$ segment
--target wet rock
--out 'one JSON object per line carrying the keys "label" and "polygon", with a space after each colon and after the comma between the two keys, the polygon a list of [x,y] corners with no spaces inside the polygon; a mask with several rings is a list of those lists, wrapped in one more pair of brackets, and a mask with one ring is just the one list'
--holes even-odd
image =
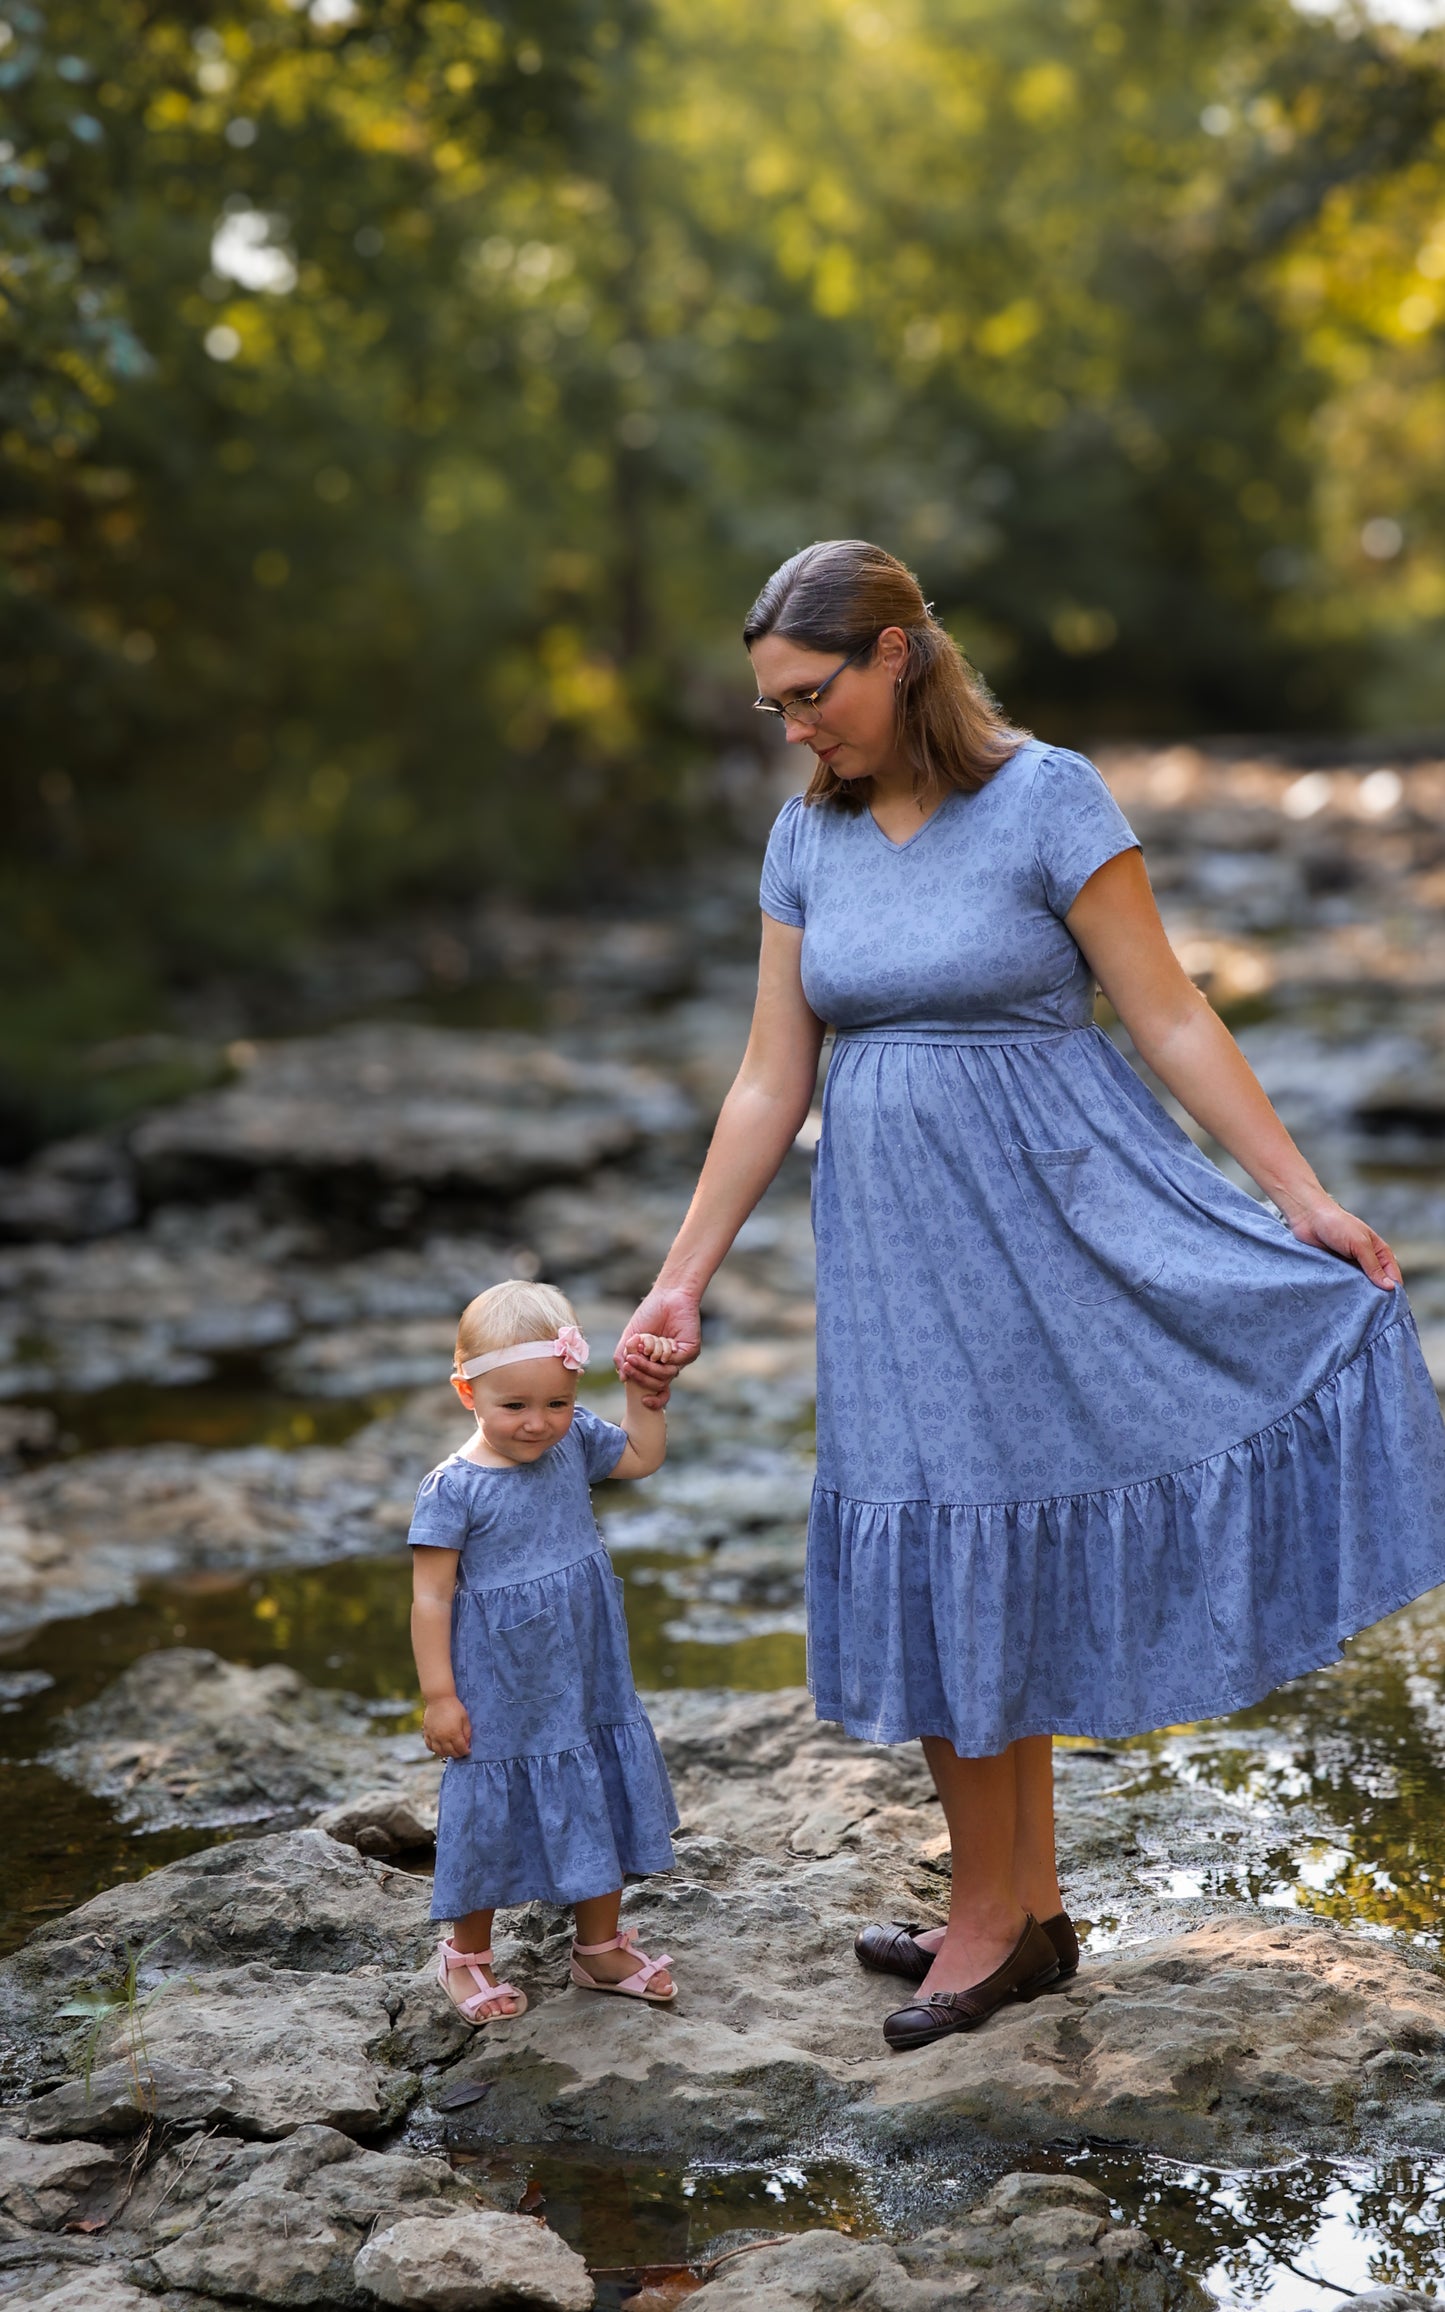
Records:
{"label": "wet rock", "polygon": [[[630,1888],[623,1909],[647,1948],[671,1951],[683,1991],[676,2008],[635,2015],[552,1995],[564,1974],[564,1946],[550,1915],[534,1908],[503,1920],[501,1959],[510,1971],[519,1938],[536,1987],[530,2012],[467,2059],[466,2074],[491,2080],[486,2129],[530,2141],[560,2125],[621,2147],[692,2157],[778,2158],[821,2136],[917,2155],[967,2143],[979,2126],[1009,2141],[1102,2135],[1188,2156],[1256,2160],[1340,2147],[1362,2134],[1388,2148],[1432,2148],[1443,2136],[1435,2083],[1445,2076],[1445,1982],[1387,1947],[1311,1923],[1239,1913],[1090,1959],[1069,1989],[996,2017],[984,2031],[896,2059],[885,2052],[879,2026],[904,1987],[858,1969],[850,1945],[862,1919],[929,1916],[928,1868],[918,1857],[942,1826],[916,1751],[866,1749],[809,1722],[806,1696],[657,1696],[654,1709],[685,1820],[677,1874]],[[746,1953],[745,1965],[719,1970],[718,1950]]]}
{"label": "wet rock", "polygon": [[1006,2176],[983,2203],[956,2223],[893,2246],[818,2230],[732,2259],[699,2295],[700,2312],[744,2312],[916,2312],[943,2312],[943,2307],[972,2302],[992,2312],[1206,2312],[1212,2300],[1198,2283],[1172,2268],[1146,2233],[1113,2223],[1106,2195],[1082,2179],[1017,2173]]}
{"label": "wet rock", "polygon": [[385,1856],[407,1853],[435,1844],[437,1813],[436,1796],[393,1788],[367,1790],[320,1815],[313,1827],[369,1856]]}
{"label": "wet rock", "polygon": [[131,1135],[132,1156],[150,1193],[198,1192],[262,1175],[303,1175],[313,1180],[515,1195],[541,1181],[579,1177],[659,1136],[685,1132],[693,1119],[687,1101],[662,1077],[614,1062],[571,1060],[544,1041],[517,1034],[464,1032],[410,1025],[365,1025],[253,1048],[241,1081],[147,1117]]}
{"label": "wet rock", "polygon": [[609,1170],[595,1176],[585,1187],[551,1187],[527,1197],[516,1212],[518,1242],[533,1251],[542,1275],[590,1282],[594,1289],[620,1294],[634,1305],[650,1287],[686,1208],[689,1190],[681,1184],[673,1191]]}
{"label": "wet rock", "polygon": [[114,2154],[92,2143],[62,2142],[51,2144],[9,2138],[0,2140],[0,2238],[15,2238],[30,2230],[52,2231],[75,2216],[96,2190],[116,2180],[119,2170]]}
{"label": "wet rock", "polygon": [[[402,2001],[383,1979],[293,1974],[254,1965],[207,1975],[167,1978],[148,1992],[135,2016],[121,2010],[104,2028],[93,2078],[71,2082],[32,2104],[26,2123],[38,2140],[136,2132],[149,2116],[173,2124],[219,2126],[246,2136],[279,2137],[310,2121],[358,2135],[374,2134],[405,2109],[417,2083],[392,2032]],[[125,2127],[127,2095],[135,2124]]]}
{"label": "wet rock", "polygon": [[176,2128],[215,2128],[227,2123],[236,2092],[233,2080],[164,2061],[142,2062],[137,2040],[134,2057],[101,2066],[85,2077],[71,2081],[34,2100],[26,2109],[25,2124],[36,2145],[60,2144],[74,2138],[100,2143],[137,2138],[154,2120]]}
{"label": "wet rock", "polygon": [[59,1435],[59,1424],[54,1413],[43,1407],[0,1406],[0,1476],[8,1475],[46,1457],[55,1449]]}
{"label": "wet rock", "polygon": [[537,2312],[588,2312],[596,2295],[584,2261],[559,2238],[529,2218],[486,2211],[461,2216],[412,2218],[389,2226],[357,2254],[354,2270],[357,2284],[373,2298],[409,2312],[485,2312],[485,2307],[535,2307]]}
{"label": "wet rock", "polygon": [[[158,2312],[154,2296],[133,2285],[111,2267],[88,2270],[78,2275],[52,2271],[44,2283],[45,2291],[19,2299],[37,2312]],[[192,2305],[199,2311],[200,2299],[173,2297],[161,2312],[188,2312]]]}
{"label": "wet rock", "polygon": [[403,1537],[421,1470],[415,1456],[375,1449],[364,1435],[344,1448],[310,1448],[289,1452],[259,1446],[221,1453],[176,1444],[92,1454],[32,1472],[0,1490],[0,1636],[51,1619],[90,1613],[133,1598],[143,1580],[191,1570],[322,1562],[353,1554],[377,1554]]}
{"label": "wet rock", "polygon": [[55,1143],[44,1149],[24,1167],[0,1171],[0,1237],[15,1239],[49,1238],[69,1241],[103,1236],[129,1227],[137,1216],[138,1202],[132,1168],[122,1145],[99,1138],[83,1137]]}
{"label": "wet rock", "polygon": [[208,1376],[220,1356],[263,1358],[281,1385],[330,1395],[425,1384],[446,1367],[456,1315],[474,1294],[512,1271],[511,1247],[477,1235],[429,1235],[421,1242],[337,1260],[317,1226],[271,1223],[252,1202],[230,1201],[203,1207],[168,1205],[150,1215],[143,1228],[96,1244],[39,1243],[0,1253],[0,1397],[57,1388],[82,1393],[126,1381],[176,1386]]}
{"label": "wet rock", "polygon": [[363,1969],[397,1987],[398,2028],[414,1975],[432,1953],[436,1932],[429,1918],[430,1882],[365,1857],[310,1829],[209,1847],[131,1883],[119,1885],[38,1931],[21,1950],[0,1962],[0,2085],[15,2090],[80,2068],[81,2034],[56,2009],[77,1994],[97,1992],[120,1998],[131,1955],[138,1955],[138,1987],[144,1996],[174,1975],[190,1981],[255,1962],[291,1979],[291,1997],[300,1999],[302,1976],[349,1977]]}
{"label": "wet rock", "polygon": [[217,2138],[167,2156],[151,2173],[130,2221],[156,2245],[134,2268],[152,2288],[190,2290],[204,2297],[285,2306],[355,2303],[354,2260],[376,2225],[470,2209],[474,2198],[441,2158],[366,2151],[332,2128],[307,2123],[279,2144],[258,2145]]}
{"label": "wet rock", "polygon": [[299,1811],[313,1813],[374,1781],[384,1752],[409,1754],[429,1786],[439,1779],[418,1737],[393,1738],[384,1745],[373,1738],[365,1711],[354,1697],[318,1691],[282,1664],[251,1669],[229,1664],[205,1649],[171,1648],[143,1656],[95,1701],[65,1715],[59,1741],[44,1763],[97,1796],[111,1800],[121,1820],[150,1828],[238,1824]]}
{"label": "wet rock", "polygon": [[39,1669],[27,1671],[0,1672],[0,1712],[10,1712],[19,1708],[27,1700],[53,1687],[56,1680],[48,1673]]}
{"label": "wet rock", "polygon": [[7,1310],[7,1328],[0,1351],[0,1395],[57,1389],[84,1392],[134,1380],[178,1387],[207,1377],[216,1354],[266,1350],[291,1336],[297,1320],[276,1271],[297,1248],[286,1232],[261,1230],[252,1214],[224,1210],[181,1228],[172,1214],[142,1231],[84,1245],[40,1243],[0,1254],[0,1284]]}

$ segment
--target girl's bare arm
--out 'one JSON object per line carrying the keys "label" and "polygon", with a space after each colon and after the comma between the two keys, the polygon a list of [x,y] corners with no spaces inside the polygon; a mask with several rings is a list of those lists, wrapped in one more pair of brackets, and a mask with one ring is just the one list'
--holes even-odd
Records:
{"label": "girl's bare arm", "polygon": [[471,1730],[468,1713],[456,1694],[451,1649],[451,1615],[460,1552],[420,1545],[412,1550],[413,1570],[412,1643],[424,1705],[424,1739],[436,1756],[463,1757],[469,1754]]}
{"label": "girl's bare arm", "polygon": [[1387,1244],[1365,1222],[1347,1212],[1328,1194],[1281,1122],[1231,1034],[1187,976],[1169,944],[1140,855],[1132,850],[1106,863],[1088,880],[1064,920],[1141,1056],[1196,1121],[1233,1156],[1281,1210],[1297,1238],[1356,1262],[1371,1281],[1386,1290],[1400,1284],[1400,1272]]}
{"label": "girl's bare arm", "polygon": [[[625,1480],[640,1478],[653,1474],[661,1465],[666,1455],[667,1437],[665,1410],[649,1403],[642,1383],[630,1379],[626,1385],[625,1428],[628,1442],[616,1465],[608,1474],[610,1478]],[[656,1361],[673,1345],[657,1335],[636,1336],[639,1354]]]}

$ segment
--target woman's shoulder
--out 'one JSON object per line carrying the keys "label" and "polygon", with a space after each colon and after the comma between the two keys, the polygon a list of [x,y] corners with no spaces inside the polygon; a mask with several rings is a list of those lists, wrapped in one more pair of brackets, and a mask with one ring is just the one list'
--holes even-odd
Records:
{"label": "woman's shoulder", "polygon": [[1028,748],[1019,752],[1028,755],[1027,778],[1035,798],[1045,793],[1062,794],[1072,790],[1092,791],[1096,786],[1106,786],[1102,773],[1089,757],[1077,749],[1034,740]]}

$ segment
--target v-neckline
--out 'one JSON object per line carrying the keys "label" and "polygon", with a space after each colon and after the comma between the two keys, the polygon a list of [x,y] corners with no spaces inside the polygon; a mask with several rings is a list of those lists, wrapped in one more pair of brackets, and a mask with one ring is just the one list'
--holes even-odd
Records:
{"label": "v-neckline", "polygon": [[896,855],[901,855],[910,849],[946,811],[957,790],[951,788],[942,798],[935,808],[917,829],[901,842],[895,842],[880,825],[869,806],[864,805],[868,821],[877,839]]}

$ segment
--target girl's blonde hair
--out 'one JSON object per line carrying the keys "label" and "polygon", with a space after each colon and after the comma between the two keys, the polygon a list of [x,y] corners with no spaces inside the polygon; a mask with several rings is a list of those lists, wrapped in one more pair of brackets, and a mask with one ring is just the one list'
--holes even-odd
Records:
{"label": "girl's blonde hair", "polygon": [[[1011,724],[925,600],[914,573],[885,549],[864,540],[819,541],[794,555],[769,577],[742,630],[747,647],[773,632],[810,650],[846,656],[865,651],[889,625],[903,630],[910,646],[895,692],[897,741],[913,772],[914,793],[920,798],[940,788],[980,789],[1029,735]],[[819,762],[804,795],[805,805],[829,801],[847,813],[862,811],[872,791],[872,779],[845,780]]]}
{"label": "girl's blonde hair", "polygon": [[570,1301],[555,1287],[522,1279],[506,1279],[478,1295],[465,1308],[458,1324],[454,1361],[457,1368],[470,1359],[523,1343],[553,1339],[563,1325],[576,1325],[577,1319]]}

